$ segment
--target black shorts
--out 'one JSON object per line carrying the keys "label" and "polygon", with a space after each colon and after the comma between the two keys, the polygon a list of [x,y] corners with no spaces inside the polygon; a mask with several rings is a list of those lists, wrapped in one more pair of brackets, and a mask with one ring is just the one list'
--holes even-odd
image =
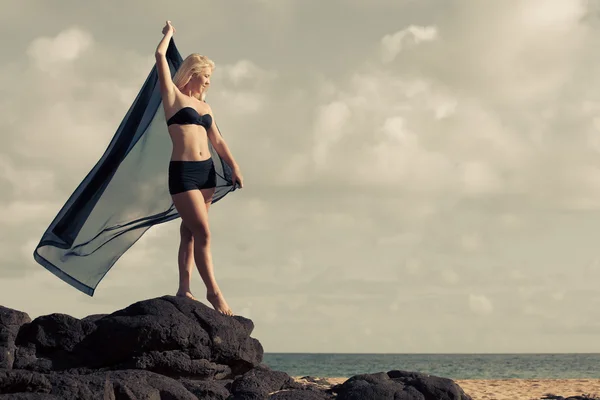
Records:
{"label": "black shorts", "polygon": [[212,158],[201,161],[170,161],[169,166],[168,179],[169,193],[172,195],[191,190],[212,188],[216,188],[216,172]]}

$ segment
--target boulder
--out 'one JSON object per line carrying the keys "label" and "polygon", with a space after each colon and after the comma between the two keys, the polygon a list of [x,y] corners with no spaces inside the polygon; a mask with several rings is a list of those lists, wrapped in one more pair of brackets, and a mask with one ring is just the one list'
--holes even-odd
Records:
{"label": "boulder", "polygon": [[227,317],[200,302],[181,297],[165,296],[138,302],[111,314],[92,315],[79,319],[63,314],[51,314],[31,320],[25,313],[0,306],[0,399],[149,399],[258,400],[371,400],[471,400],[458,385],[449,379],[411,372],[396,370],[384,373],[357,375],[338,385],[326,385],[327,381],[311,377],[303,383],[296,381],[285,372],[272,370],[262,363],[263,349],[259,341],[251,337],[254,327],[252,320],[239,316]]}

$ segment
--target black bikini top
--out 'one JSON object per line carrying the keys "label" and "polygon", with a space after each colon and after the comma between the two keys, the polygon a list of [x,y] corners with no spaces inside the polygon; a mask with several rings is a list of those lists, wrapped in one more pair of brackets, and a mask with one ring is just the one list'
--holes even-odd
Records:
{"label": "black bikini top", "polygon": [[172,116],[167,122],[167,126],[174,124],[184,125],[191,124],[200,125],[208,129],[212,124],[212,117],[210,114],[206,114],[200,115],[194,108],[190,107],[183,107]]}

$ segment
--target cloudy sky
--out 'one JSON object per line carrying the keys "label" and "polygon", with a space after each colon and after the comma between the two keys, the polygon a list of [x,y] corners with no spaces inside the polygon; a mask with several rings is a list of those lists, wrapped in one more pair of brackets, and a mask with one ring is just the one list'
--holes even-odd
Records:
{"label": "cloudy sky", "polygon": [[[207,100],[245,176],[245,187],[211,208],[213,254],[218,281],[234,311],[255,321],[255,334],[267,352],[600,352],[600,310],[600,141],[600,9],[598,0],[328,0],[179,1],[172,8],[157,0],[87,2],[64,0],[59,2],[2,0],[0,19],[0,139],[0,304],[37,316],[57,312],[77,316],[112,312],[139,300],[176,293],[179,220],[152,228],[119,260],[91,297],[79,293],[34,262],[32,253],[41,236],[79,182],[100,158],[154,63],[153,55],[166,18],[177,28],[175,40],[183,56],[195,51],[207,55],[217,64]],[[202,299],[205,287],[195,272],[192,291]]]}

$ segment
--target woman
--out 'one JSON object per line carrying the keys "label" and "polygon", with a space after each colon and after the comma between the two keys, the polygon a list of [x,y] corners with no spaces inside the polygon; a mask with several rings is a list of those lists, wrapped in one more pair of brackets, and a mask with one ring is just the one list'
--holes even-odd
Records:
{"label": "woman", "polygon": [[225,142],[217,128],[210,106],[204,101],[215,65],[211,60],[198,54],[191,54],[185,59],[172,80],[166,57],[167,48],[175,30],[168,20],[162,32],[164,36],[157,48],[155,54],[161,94],[169,134],[173,144],[171,159],[169,166],[169,189],[174,205],[182,219],[180,231],[181,239],[178,256],[179,270],[179,288],[176,295],[195,299],[190,290],[191,273],[194,260],[208,291],[206,297],[216,310],[226,315],[233,315],[219,288],[214,275],[210,244],[210,233],[208,219],[208,212],[216,186],[216,176],[213,161],[210,154],[208,140],[220,156],[232,168],[232,182],[243,188],[242,175]]}

